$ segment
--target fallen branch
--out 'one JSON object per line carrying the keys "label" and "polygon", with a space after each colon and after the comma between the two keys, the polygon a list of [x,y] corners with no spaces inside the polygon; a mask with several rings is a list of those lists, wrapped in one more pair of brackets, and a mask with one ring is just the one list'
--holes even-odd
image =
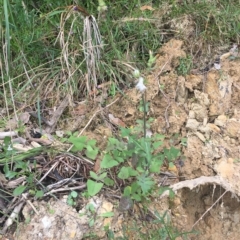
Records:
{"label": "fallen branch", "polygon": [[10,132],[0,132],[0,139],[3,139],[8,136],[11,137],[17,136],[17,132],[13,131],[8,131]]}
{"label": "fallen branch", "polygon": [[[191,190],[201,185],[210,184],[215,184],[219,185],[225,189],[227,191],[229,191],[233,193],[234,194],[238,195],[240,194],[236,192],[228,182],[221,177],[219,176],[213,176],[209,177],[203,176],[198,178],[184,181],[169,186],[170,189],[176,193],[179,190],[183,188],[188,188]],[[166,190],[160,197],[162,198],[168,196],[169,196],[169,190]]]}

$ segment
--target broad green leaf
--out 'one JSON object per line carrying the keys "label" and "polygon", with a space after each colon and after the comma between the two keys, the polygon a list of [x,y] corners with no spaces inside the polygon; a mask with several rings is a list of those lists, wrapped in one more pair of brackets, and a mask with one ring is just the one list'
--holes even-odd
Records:
{"label": "broad green leaf", "polygon": [[123,196],[130,196],[131,194],[132,189],[130,188],[132,187],[128,186],[124,188],[124,191]]}
{"label": "broad green leaf", "polygon": [[129,175],[132,176],[137,176],[138,174],[138,172],[132,168],[130,167],[128,167],[129,171]]}
{"label": "broad green leaf", "polygon": [[120,170],[119,174],[118,172],[118,177],[121,179],[125,179],[129,178],[129,171],[128,167],[124,167],[124,165]]}
{"label": "broad green leaf", "polygon": [[134,193],[133,195],[132,193],[132,198],[137,201],[139,202],[143,199],[141,199],[141,195]]}
{"label": "broad green leaf", "polygon": [[13,194],[15,196],[19,196],[20,195],[25,191],[26,187],[26,186],[21,185],[19,186],[18,187],[14,189]]}
{"label": "broad green leaf", "polygon": [[98,176],[95,172],[90,171],[90,176],[94,179],[98,181],[100,181],[104,179],[107,175],[107,172],[105,172]]}
{"label": "broad green leaf", "polygon": [[87,146],[86,148],[87,148],[85,153],[87,157],[93,160],[95,160],[97,156],[98,152],[98,148],[93,149],[91,146]]}
{"label": "broad green leaf", "polygon": [[95,195],[102,189],[103,185],[103,183],[98,183],[89,179],[87,182],[87,187],[88,193],[90,196],[94,196]]}
{"label": "broad green leaf", "polygon": [[87,145],[94,147],[96,146],[96,140],[92,139],[87,141]]}
{"label": "broad green leaf", "polygon": [[119,165],[119,163],[113,159],[111,155],[109,154],[105,154],[102,161],[101,160],[101,165],[100,163],[101,168],[111,168],[115,166]]}
{"label": "broad green leaf", "polygon": [[72,136],[67,140],[71,143],[72,143],[77,151],[82,151],[85,146],[86,146],[86,142],[87,138],[86,136],[74,137],[76,136]]}
{"label": "broad green leaf", "polygon": [[104,179],[104,184],[108,186],[114,186],[114,184],[115,184],[113,180],[107,177]]}
{"label": "broad green leaf", "polygon": [[98,180],[98,176],[95,172],[91,171],[90,170],[90,175],[93,179]]}
{"label": "broad green leaf", "polygon": [[131,185],[131,193],[135,193],[140,191],[140,187],[138,183],[137,182],[133,182]]}
{"label": "broad green leaf", "polygon": [[107,175],[107,172],[103,172],[105,173],[100,174],[98,178],[99,181],[100,179],[100,181],[104,179]]}

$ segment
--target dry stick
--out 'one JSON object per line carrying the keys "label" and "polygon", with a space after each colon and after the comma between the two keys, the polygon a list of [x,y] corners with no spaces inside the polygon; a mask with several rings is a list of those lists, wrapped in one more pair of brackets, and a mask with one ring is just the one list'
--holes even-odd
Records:
{"label": "dry stick", "polygon": [[45,196],[55,193],[59,192],[68,191],[78,190],[86,188],[86,184],[84,184],[80,186],[72,187],[64,188],[54,189],[49,192],[48,192],[45,194],[43,195]]}
{"label": "dry stick", "polygon": [[31,207],[38,216],[39,214],[39,213],[32,203],[31,204],[30,200],[27,199],[28,194],[22,194],[23,197]]}
{"label": "dry stick", "polygon": [[55,168],[58,163],[59,162],[55,162],[52,166],[44,175],[39,181],[40,184],[52,170],[54,168]]}
{"label": "dry stick", "polygon": [[3,228],[2,229],[1,233],[4,234],[5,234],[6,230],[7,232],[8,227],[12,225],[14,221],[17,217],[23,206],[25,202],[23,201],[19,203],[14,209],[9,217],[5,223]]}
{"label": "dry stick", "polygon": [[[106,106],[102,109],[102,108],[96,111],[90,119],[86,125],[78,135],[77,137],[81,136],[82,134],[90,124],[95,116],[104,109],[109,107],[119,100],[119,98],[116,99],[111,103]],[[68,152],[72,149],[73,145],[71,145],[69,149],[66,151]]]}
{"label": "dry stick", "polygon": [[192,228],[201,220],[202,220],[205,215],[213,208],[214,205],[215,206],[218,201],[229,191],[227,189],[213,204],[211,207],[209,207],[205,213],[193,224]]}

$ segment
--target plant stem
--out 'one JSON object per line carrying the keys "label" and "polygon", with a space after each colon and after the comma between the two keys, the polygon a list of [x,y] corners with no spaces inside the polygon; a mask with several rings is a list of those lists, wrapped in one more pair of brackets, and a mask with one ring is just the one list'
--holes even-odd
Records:
{"label": "plant stem", "polygon": [[143,122],[144,120],[144,127],[143,125],[144,129],[144,138],[146,138],[146,90],[142,95],[143,106],[144,112],[144,117]]}

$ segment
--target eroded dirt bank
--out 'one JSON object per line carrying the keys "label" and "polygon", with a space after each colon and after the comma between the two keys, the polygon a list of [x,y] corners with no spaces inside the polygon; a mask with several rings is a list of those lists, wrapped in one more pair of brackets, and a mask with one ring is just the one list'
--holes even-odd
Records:
{"label": "eroded dirt bank", "polygon": [[[173,184],[180,180],[194,179],[203,176],[219,176],[231,186],[232,192],[228,192],[221,196],[226,190],[222,187],[210,183],[206,185],[196,187],[192,190],[185,188],[179,190],[174,200],[169,202],[168,198],[154,200],[148,207],[153,210],[157,210],[161,213],[168,210],[174,225],[184,231],[190,231],[195,224],[195,229],[200,233],[196,235],[189,235],[189,239],[232,239],[239,239],[240,233],[240,206],[238,200],[240,193],[239,183],[240,177],[240,69],[239,56],[234,56],[231,52],[221,55],[221,68],[212,66],[205,72],[194,70],[187,76],[178,76],[176,69],[179,65],[179,58],[186,57],[183,47],[183,42],[172,39],[159,50],[158,58],[153,72],[146,76],[147,84],[147,98],[150,105],[148,116],[154,118],[151,128],[152,133],[160,133],[174,139],[173,144],[181,149],[184,156],[183,163],[174,173],[179,177],[169,184]],[[57,235],[61,239],[81,239],[83,234],[79,232],[79,226],[88,226],[88,220],[76,220],[77,210],[62,208],[62,212],[66,212],[69,214],[61,214],[57,212],[58,206],[51,214],[49,209],[55,209],[56,203],[52,201],[48,204],[38,203],[40,215],[33,218],[29,224],[21,224],[17,239],[31,239],[39,234],[37,239],[53,239]],[[129,89],[125,93],[128,98],[120,97],[120,100],[109,108],[109,113],[122,120],[126,126],[131,126],[142,116],[138,109],[141,96],[137,94],[136,89]],[[131,216],[126,216],[117,212],[115,205],[107,200],[99,198],[99,204],[109,211],[114,211],[118,217],[114,217],[108,220],[115,233],[121,235],[120,227],[123,222],[131,222]],[[94,130],[89,135],[98,140],[99,144],[110,134],[107,126],[95,122]],[[104,223],[103,219],[95,226],[95,232],[99,234],[99,238],[106,238],[100,230]],[[187,145],[180,144],[182,138],[187,138]],[[49,227],[42,223],[44,218],[49,220]],[[29,209],[25,208],[24,212],[26,219]],[[129,232],[129,239],[135,239],[133,235]],[[59,218],[59,224],[52,224]],[[198,221],[203,216],[202,220]]]}

